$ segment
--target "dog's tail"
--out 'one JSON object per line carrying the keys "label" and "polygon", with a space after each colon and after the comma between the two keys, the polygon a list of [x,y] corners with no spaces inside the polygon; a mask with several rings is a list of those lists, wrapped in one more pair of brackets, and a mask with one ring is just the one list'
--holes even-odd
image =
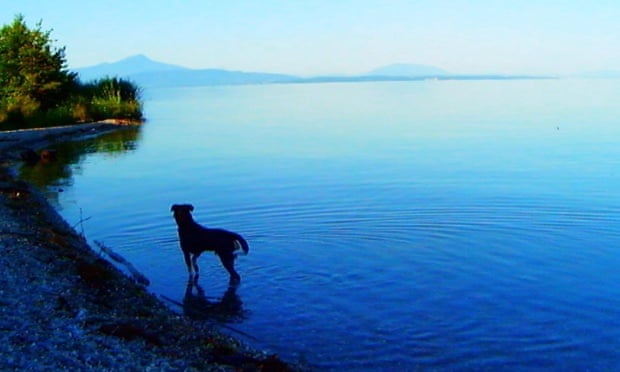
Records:
{"label": "dog's tail", "polygon": [[235,240],[234,243],[236,247],[236,249],[242,249],[244,253],[244,255],[247,255],[249,252],[249,246],[246,240],[242,237],[238,235]]}

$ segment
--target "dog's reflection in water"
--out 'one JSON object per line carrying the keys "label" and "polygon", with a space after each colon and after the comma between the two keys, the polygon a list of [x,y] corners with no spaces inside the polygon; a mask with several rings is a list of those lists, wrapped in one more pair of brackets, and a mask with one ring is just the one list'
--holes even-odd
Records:
{"label": "dog's reflection in water", "polygon": [[230,322],[243,319],[243,313],[242,302],[236,292],[238,287],[237,285],[230,285],[221,298],[211,297],[207,297],[204,290],[198,283],[198,276],[189,279],[186,288],[183,303],[184,314],[194,320],[215,320],[223,322]]}

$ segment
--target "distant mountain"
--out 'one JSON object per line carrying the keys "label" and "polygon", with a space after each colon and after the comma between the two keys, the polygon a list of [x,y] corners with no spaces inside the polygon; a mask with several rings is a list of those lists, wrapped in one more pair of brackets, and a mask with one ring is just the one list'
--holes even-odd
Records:
{"label": "distant mountain", "polygon": [[137,55],[112,63],[106,63],[73,70],[78,73],[82,82],[109,76],[115,76],[130,79],[142,87],[162,87],[185,86],[261,84],[286,83],[319,83],[338,82],[347,83],[381,81],[410,81],[431,79],[448,80],[531,79],[550,78],[543,76],[491,75],[455,75],[436,67],[413,64],[395,64],[375,69],[365,74],[350,76],[318,76],[304,78],[292,75],[272,73],[235,71],[220,69],[192,69],[180,66],[154,61],[143,55]]}
{"label": "distant mountain", "polygon": [[128,77],[134,74],[150,72],[175,71],[183,71],[188,69],[184,67],[160,62],[154,61],[143,55],[135,55],[113,63],[104,63],[93,66],[75,69],[73,70],[79,74],[81,80],[86,81],[101,78],[108,76]]}
{"label": "distant mountain", "polygon": [[266,73],[233,71],[218,69],[192,69],[180,66],[154,61],[143,55],[137,55],[112,63],[105,63],[89,67],[74,69],[79,75],[82,81],[88,81],[108,76],[126,78],[131,80],[143,87],[191,86],[212,85],[266,84],[291,81],[299,78],[291,75]]}
{"label": "distant mountain", "polygon": [[393,64],[377,68],[365,74],[367,75],[376,76],[390,76],[409,77],[432,76],[444,76],[451,75],[450,73],[442,69],[432,66],[417,64]]}

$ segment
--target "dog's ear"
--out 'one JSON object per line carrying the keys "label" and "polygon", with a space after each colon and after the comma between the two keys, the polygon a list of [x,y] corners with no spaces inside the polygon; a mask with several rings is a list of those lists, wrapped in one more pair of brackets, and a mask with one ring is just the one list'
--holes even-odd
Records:
{"label": "dog's ear", "polygon": [[174,212],[178,207],[178,205],[174,204],[173,204],[170,209],[171,212]]}
{"label": "dog's ear", "polygon": [[190,212],[194,210],[194,206],[192,204],[188,204],[188,207]]}

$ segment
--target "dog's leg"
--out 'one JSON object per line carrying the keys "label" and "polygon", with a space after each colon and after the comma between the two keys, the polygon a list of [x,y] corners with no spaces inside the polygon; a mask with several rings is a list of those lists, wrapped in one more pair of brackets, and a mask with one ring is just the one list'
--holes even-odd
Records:
{"label": "dog's leg", "polygon": [[199,275],[199,268],[197,264],[197,260],[200,255],[200,253],[196,254],[194,254],[192,258],[192,263],[196,277],[197,276]]}
{"label": "dog's leg", "polygon": [[235,284],[239,283],[241,279],[239,274],[235,271],[234,266],[234,261],[235,257],[232,252],[217,252],[218,255],[224,268],[229,272],[230,276],[230,284]]}
{"label": "dog's leg", "polygon": [[190,253],[186,251],[183,251],[184,258],[190,277],[191,277],[193,273],[192,266],[192,262],[190,258]]}

